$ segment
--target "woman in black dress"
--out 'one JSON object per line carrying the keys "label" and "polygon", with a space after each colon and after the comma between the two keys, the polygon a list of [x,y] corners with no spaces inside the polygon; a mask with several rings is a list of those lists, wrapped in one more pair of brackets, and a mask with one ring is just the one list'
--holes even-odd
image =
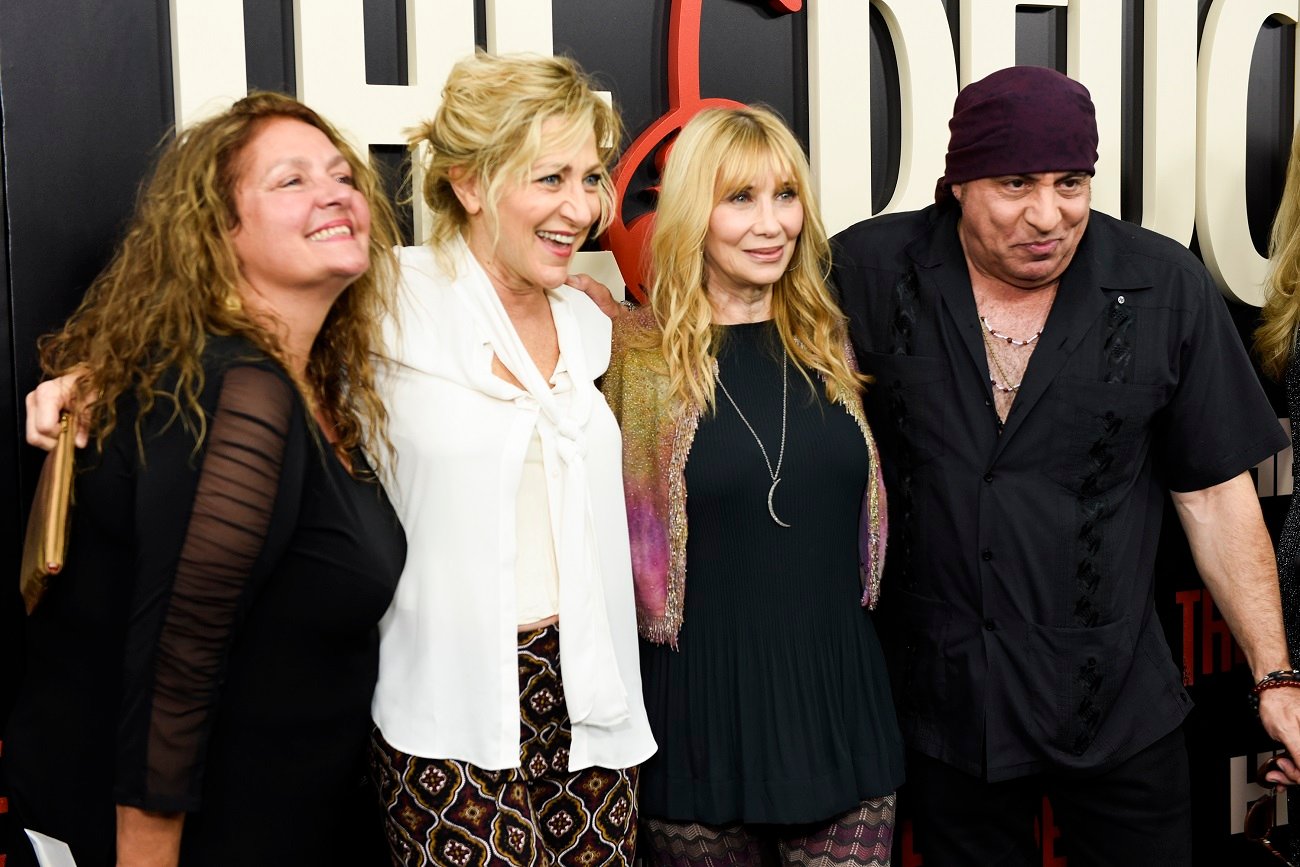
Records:
{"label": "woman in black dress", "polygon": [[603,387],[624,431],[624,471],[640,627],[645,702],[659,751],[642,768],[643,853],[655,864],[756,863],[776,856],[791,864],[822,854],[866,865],[889,864],[895,788],[902,782],[902,749],[883,660],[871,617],[883,559],[885,510],[875,446],[861,409],[862,378],[854,368],[842,316],[827,287],[829,250],[800,146],[778,117],[762,109],[704,111],[684,127],[666,164],[652,239],[654,275],[649,307],[616,320],[614,357]]}
{"label": "woman in black dress", "polygon": [[[62,330],[42,340],[42,364],[50,376],[83,370],[77,383],[93,447],[81,453],[69,561],[28,622],[25,678],[4,740],[7,787],[16,830],[26,827],[69,843],[79,866],[376,864],[385,860],[379,818],[362,775],[378,651],[378,628],[404,561],[405,537],[368,460],[384,454],[386,416],[375,391],[371,355],[395,279],[394,222],[375,177],[327,121],[290,97],[260,93],[179,134],[164,150],[117,254]],[[9,864],[29,864],[26,841],[13,839]]]}

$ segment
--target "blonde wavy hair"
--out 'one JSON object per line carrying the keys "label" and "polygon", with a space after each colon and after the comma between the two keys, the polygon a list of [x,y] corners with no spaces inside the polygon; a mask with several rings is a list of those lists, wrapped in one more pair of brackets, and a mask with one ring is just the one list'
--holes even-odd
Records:
{"label": "blonde wavy hair", "polygon": [[[204,385],[202,359],[208,335],[241,336],[290,370],[277,334],[232,302],[241,276],[230,233],[240,224],[234,198],[244,149],[268,120],[294,119],[320,130],[341,153],[352,168],[354,184],[371,206],[370,268],[334,302],[310,351],[304,382],[297,383],[308,403],[323,412],[337,428],[339,450],[354,450],[367,438],[392,450],[386,435],[387,415],[375,387],[374,349],[379,346],[382,318],[392,309],[398,269],[393,249],[398,242],[396,222],[377,176],[328,122],[294,98],[274,93],[253,93],[216,117],[199,122],[164,142],[153,172],[141,189],[129,227],[106,269],[93,281],[80,304],[61,330],[44,336],[38,343],[43,371],[51,377],[79,371],[77,402],[87,407],[91,434],[100,448],[118,423],[117,406],[120,396],[133,391],[141,407],[136,423],[137,444],[143,454],[142,421],[160,398],[171,404],[171,413],[195,435],[196,449],[206,435],[206,419],[198,401]],[[175,371],[174,384],[160,385],[168,371]]]}
{"label": "blonde wavy hair", "polygon": [[851,369],[845,354],[846,319],[829,293],[830,247],[811,183],[808,162],[798,142],[779,116],[762,106],[738,109],[711,109],[700,112],[686,124],[673,146],[664,172],[650,245],[653,272],[650,303],[661,332],[661,343],[672,393],[683,404],[711,412],[715,399],[714,366],[722,333],[713,327],[713,311],[708,299],[703,249],[713,208],[732,195],[773,173],[779,184],[788,185],[803,203],[804,221],[789,268],[773,286],[771,308],[783,347],[808,382],[810,370],[824,378],[827,397],[834,401],[860,391],[867,379]]}
{"label": "blonde wavy hair", "polygon": [[1254,345],[1264,372],[1276,380],[1281,380],[1296,346],[1297,330],[1300,326],[1300,297],[1296,294],[1300,287],[1300,129],[1292,142],[1282,199],[1272,226],[1269,247],[1270,268],[1265,283],[1265,299],[1262,311],[1262,322],[1255,332]]}
{"label": "blonde wavy hair", "polygon": [[[453,178],[477,178],[487,218],[495,236],[499,229],[497,205],[507,189],[527,183],[533,164],[550,148],[567,149],[578,146],[593,132],[603,170],[598,191],[601,214],[591,234],[600,234],[612,220],[614,195],[608,169],[622,138],[621,120],[611,106],[596,95],[591,79],[569,58],[521,54],[496,56],[480,52],[455,63],[443,88],[441,103],[433,118],[410,132],[408,139],[413,161],[423,168],[422,196],[434,216],[428,241],[445,271],[452,272],[448,247],[470,220],[453,190]],[[560,128],[543,135],[543,126],[552,119],[560,121]]]}

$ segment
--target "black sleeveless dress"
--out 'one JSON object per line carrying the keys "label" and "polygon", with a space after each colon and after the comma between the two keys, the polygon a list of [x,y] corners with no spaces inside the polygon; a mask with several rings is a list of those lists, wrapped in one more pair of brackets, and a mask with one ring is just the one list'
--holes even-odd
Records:
{"label": "black sleeveless dress", "polygon": [[789,527],[776,525],[767,507],[771,480],[756,434],[775,468],[781,447],[782,394],[781,349],[773,323],[727,326],[719,359],[721,378],[754,432],[718,389],[716,413],[702,417],[686,465],[687,538],[684,619],[678,649],[642,642],[642,678],[647,710],[659,751],[641,767],[641,814],[660,819],[711,824],[815,822],[836,817],[867,799],[891,794],[902,781],[903,752],[884,663],[871,614],[862,608],[857,549],[858,518],[868,471],[868,451],[856,422],[840,406],[828,402],[819,379],[812,388],[795,368],[789,367],[786,444],[772,509]]}

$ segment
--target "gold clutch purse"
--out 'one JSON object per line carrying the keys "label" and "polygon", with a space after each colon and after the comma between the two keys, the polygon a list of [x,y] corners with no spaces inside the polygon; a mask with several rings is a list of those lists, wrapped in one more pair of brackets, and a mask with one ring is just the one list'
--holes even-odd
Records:
{"label": "gold clutch purse", "polygon": [[60,431],[55,448],[47,454],[39,478],[27,525],[21,563],[20,588],[27,613],[31,614],[48,588],[50,577],[58,573],[64,566],[70,532],[70,511],[75,452],[75,420],[66,412],[60,418]]}

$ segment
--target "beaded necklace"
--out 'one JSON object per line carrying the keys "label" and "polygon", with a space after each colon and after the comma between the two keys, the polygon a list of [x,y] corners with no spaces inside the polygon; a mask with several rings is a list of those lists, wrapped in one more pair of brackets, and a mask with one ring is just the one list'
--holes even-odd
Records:
{"label": "beaded necklace", "polygon": [[989,336],[998,340],[1004,341],[1010,345],[1018,347],[1030,346],[1036,342],[1040,337],[1042,333],[1041,328],[1029,338],[1021,340],[1002,333],[993,328],[986,317],[980,315],[979,319],[984,329]]}

